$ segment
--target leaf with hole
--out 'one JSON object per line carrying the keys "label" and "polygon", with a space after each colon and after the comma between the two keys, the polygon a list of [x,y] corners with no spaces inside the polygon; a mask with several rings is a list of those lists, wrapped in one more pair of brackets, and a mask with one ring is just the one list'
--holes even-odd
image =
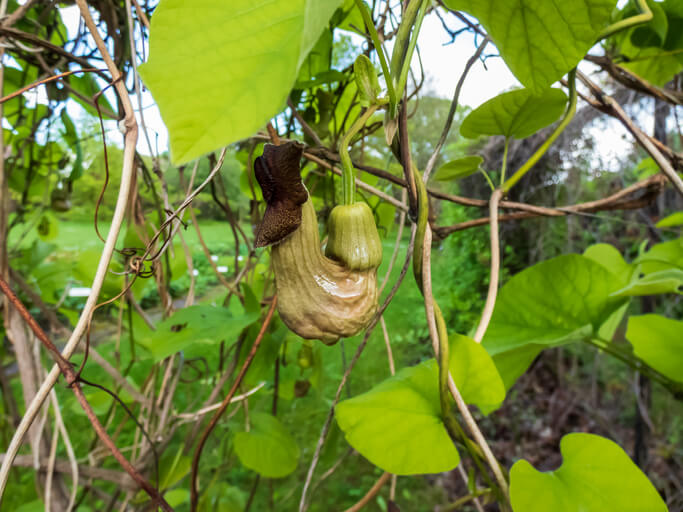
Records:
{"label": "leaf with hole", "polygon": [[252,135],[284,107],[289,92],[297,77],[299,68],[318,39],[341,0],[234,0],[227,2],[220,0],[162,0],[154,12],[150,34],[150,60],[140,68],[141,75],[154,96],[169,132],[171,152],[174,163],[181,164],[228,144]]}
{"label": "leaf with hole", "polygon": [[604,512],[608,511],[631,512],[667,512],[668,508],[653,485],[617,443],[597,435],[582,433],[573,433],[563,436],[560,445],[563,461],[561,467],[552,472],[539,472],[526,460],[517,461],[510,470],[510,495],[513,512]]}
{"label": "leaf with hole", "polygon": [[626,338],[632,344],[635,354],[650,366],[671,379],[678,382],[683,382],[683,322],[652,314],[629,317]]}
{"label": "leaf with hole", "polygon": [[149,350],[155,361],[160,361],[170,355],[179,351],[185,351],[189,353],[198,353],[207,347],[216,345],[223,341],[233,341],[241,331],[259,318],[259,313],[245,313],[241,315],[234,316],[227,308],[204,305],[198,305],[178,310],[170,317],[160,322],[150,336],[135,340]]}
{"label": "leaf with hole", "polygon": [[460,128],[460,133],[466,138],[475,138],[481,135],[499,135],[521,139],[527,137],[558,120],[564,111],[567,101],[567,96],[562,90],[549,88],[539,93],[535,93],[528,89],[518,89],[503,93],[489,100],[472,111],[464,120]]}
{"label": "leaf with hole", "polygon": [[441,166],[434,175],[434,179],[441,181],[450,181],[464,178],[473,174],[477,171],[484,160],[481,156],[466,156],[446,163]]}

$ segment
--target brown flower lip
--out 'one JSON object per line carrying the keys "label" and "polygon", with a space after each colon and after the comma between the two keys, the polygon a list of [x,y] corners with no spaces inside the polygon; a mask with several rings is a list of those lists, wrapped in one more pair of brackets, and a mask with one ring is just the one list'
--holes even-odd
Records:
{"label": "brown flower lip", "polygon": [[254,165],[255,176],[262,190],[267,206],[263,219],[256,232],[255,247],[265,247],[279,242],[291,234],[300,226],[302,217],[302,206],[308,198],[308,194],[301,180],[300,169],[300,162],[303,152],[304,146],[298,142],[292,141],[278,146],[266,144],[262,155],[255,160]]}

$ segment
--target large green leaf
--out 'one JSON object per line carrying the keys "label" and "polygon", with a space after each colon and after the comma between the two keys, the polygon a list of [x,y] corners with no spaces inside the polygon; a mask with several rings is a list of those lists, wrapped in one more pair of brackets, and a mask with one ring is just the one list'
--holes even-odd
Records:
{"label": "large green leaf", "polygon": [[630,512],[667,512],[667,507],[653,485],[620,447],[612,441],[596,435],[583,433],[572,433],[563,437],[560,447],[563,458],[563,465],[554,472],[539,472],[525,460],[516,461],[510,472],[510,497],[514,512],[605,512],[609,511]]}
{"label": "large green leaf", "polygon": [[243,329],[258,319],[258,313],[251,313],[235,316],[226,308],[216,307],[205,305],[198,305],[178,310],[169,318],[158,324],[156,329],[151,336],[137,340],[142,345],[149,350],[155,360],[159,361],[176,352],[184,350],[196,350],[202,346],[215,345],[224,340],[230,341],[236,338]]}
{"label": "large green leaf", "polygon": [[578,64],[586,53],[595,43],[601,31],[608,25],[616,0],[579,0],[575,1],[555,0],[444,0],[448,7],[470,13],[480,21],[494,42],[508,66],[521,83],[528,87],[539,90],[553,83]]}
{"label": "large green leaf", "polygon": [[649,365],[668,377],[678,382],[683,382],[683,322],[670,319],[653,314],[629,317],[626,337],[633,346],[635,354]]}
{"label": "large green leaf", "polygon": [[623,51],[629,60],[621,65],[633,73],[657,86],[663,86],[675,76],[679,72],[683,69],[683,63],[679,57],[679,53],[683,54],[683,49],[674,50],[675,54],[670,51],[652,47],[644,48],[638,48],[630,46],[625,43]]}
{"label": "large green leaf", "polygon": [[535,93],[528,89],[519,89],[503,93],[489,100],[470,113],[463,122],[460,129],[461,134],[468,138],[475,138],[481,135],[500,135],[521,139],[529,136],[559,119],[565,107],[567,100],[566,94],[560,89],[549,88],[539,93]]}
{"label": "large green leaf", "polygon": [[184,0],[162,0],[152,18],[149,62],[140,68],[143,78],[153,94],[169,132],[172,157],[175,163],[183,163],[222,146],[253,134],[284,106],[286,98],[298,74],[298,69],[319,37],[341,0],[199,0],[188,2]]}
{"label": "large green leaf", "polygon": [[622,303],[623,299],[610,298],[610,294],[619,288],[620,281],[603,266],[588,258],[574,254],[568,254],[537,264],[515,275],[500,291],[492,319],[483,342],[489,354],[496,354],[529,344],[557,345],[590,337],[596,328]]}
{"label": "large green leaf", "polygon": [[299,448],[294,439],[277,418],[269,414],[255,412],[250,417],[250,430],[246,432],[236,432],[234,439],[235,450],[242,464],[267,478],[280,478],[288,475],[296,469],[300,453]]}
{"label": "large green leaf", "polygon": [[503,380],[508,388],[533,360],[544,346],[554,346],[591,338],[610,317],[628,299],[609,297],[622,286],[622,281],[597,262],[584,256],[569,254],[537,264],[517,274],[501,288],[491,322],[483,341],[484,347],[493,357]]}
{"label": "large green leaf", "polygon": [[394,474],[406,475],[444,472],[455,468],[461,459],[442,422],[439,401],[437,367],[433,359],[412,367],[404,368],[366,393],[338,403],[335,410],[336,419],[348,442],[367,459],[378,467]]}

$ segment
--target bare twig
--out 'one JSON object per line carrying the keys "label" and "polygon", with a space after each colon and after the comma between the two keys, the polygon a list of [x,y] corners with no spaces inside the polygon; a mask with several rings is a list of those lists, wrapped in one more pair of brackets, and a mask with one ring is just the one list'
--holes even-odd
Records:
{"label": "bare twig", "polygon": [[0,103],[4,103],[9,100],[21,94],[34,88],[76,73],[80,73],[102,71],[107,71],[102,69],[90,68],[85,68],[87,69],[72,70],[42,79],[19,89],[7,95],[0,98]]}
{"label": "bare twig", "polygon": [[69,434],[65,426],[55,391],[52,389],[50,393],[50,398],[53,408],[56,425],[62,437],[67,454],[71,471],[71,492],[69,497],[69,501],[67,505],[66,512],[70,512],[73,508],[77,497],[79,478],[79,470],[74,450],[70,438]]}
{"label": "bare twig", "polygon": [[387,356],[391,376],[395,374],[395,366],[394,361],[389,335],[387,330],[386,323],[383,316],[380,318],[380,322],[384,339],[387,352]]}
{"label": "bare twig", "polygon": [[[402,239],[406,215],[406,210],[401,210],[400,213],[398,223],[398,229],[394,246],[393,252],[383,279],[381,284],[378,289],[378,295],[380,297],[389,279],[392,270],[398,255]],[[407,193],[406,188],[402,190],[401,202],[405,205],[407,198]]]}
{"label": "bare twig", "polygon": [[[204,415],[220,408],[223,402],[219,403],[216,403],[202,408],[193,413],[180,413],[175,416],[176,418],[191,421],[195,421]],[[255,387],[244,393],[231,398],[230,403],[238,402],[243,400],[259,391],[266,383],[262,382]]]}
{"label": "bare twig", "polygon": [[[97,479],[114,483],[118,486],[126,490],[136,490],[140,487],[124,472],[116,470],[82,465],[78,465],[78,473],[84,477],[90,479]],[[14,466],[30,468],[34,466],[34,461],[32,455],[18,455],[14,461]],[[66,473],[72,471],[72,467],[69,461],[57,459],[55,465],[55,470],[61,473]],[[47,460],[43,459],[39,461],[39,468],[43,469],[47,467]],[[0,454],[0,461],[6,458],[5,454]]]}
{"label": "bare twig", "polygon": [[290,96],[287,100],[287,103],[291,110],[292,114],[299,123],[306,134],[310,136],[317,146],[324,146],[317,134],[303,118],[296,108]]}
{"label": "bare twig", "polygon": [[610,96],[609,96],[598,86],[582,73],[577,70],[577,77],[588,87],[595,98],[605,107],[610,110],[613,116],[621,122],[634,137],[639,144],[646,150],[655,161],[662,171],[675,187],[680,195],[683,196],[683,180],[676,172],[669,161],[652,141],[650,137],[640,130],[624,111],[620,105]]}
{"label": "bare twig", "polygon": [[[598,200],[562,207],[544,207],[528,205],[507,201],[500,201],[499,207],[520,207],[523,211],[499,216],[499,222],[505,222],[542,216],[555,217],[594,212],[620,209],[624,210],[641,208],[650,202],[661,190],[665,181],[664,175],[654,175],[621,190],[614,194]],[[434,233],[440,238],[444,238],[454,232],[488,224],[490,223],[489,217],[485,217],[467,221],[450,226],[434,227]],[[624,199],[628,196],[642,189],[646,189],[646,193],[635,199]]]}

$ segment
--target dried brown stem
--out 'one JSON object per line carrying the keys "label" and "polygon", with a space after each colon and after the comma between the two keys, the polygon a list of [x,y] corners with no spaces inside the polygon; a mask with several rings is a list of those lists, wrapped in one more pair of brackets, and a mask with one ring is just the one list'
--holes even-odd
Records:
{"label": "dried brown stem", "polygon": [[[660,192],[666,180],[662,175],[656,175],[640,181],[609,196],[601,199],[564,207],[541,207],[506,201],[501,201],[499,206],[504,208],[506,204],[510,207],[518,206],[525,211],[502,215],[497,219],[501,222],[545,216],[550,217],[559,217],[573,214],[590,213],[609,210],[621,210],[638,209],[650,203]],[[451,226],[433,227],[434,233],[440,238],[444,238],[454,232],[489,224],[489,217],[484,217],[463,222]],[[626,197],[642,189],[647,189],[643,195],[635,199],[623,199]]]}

